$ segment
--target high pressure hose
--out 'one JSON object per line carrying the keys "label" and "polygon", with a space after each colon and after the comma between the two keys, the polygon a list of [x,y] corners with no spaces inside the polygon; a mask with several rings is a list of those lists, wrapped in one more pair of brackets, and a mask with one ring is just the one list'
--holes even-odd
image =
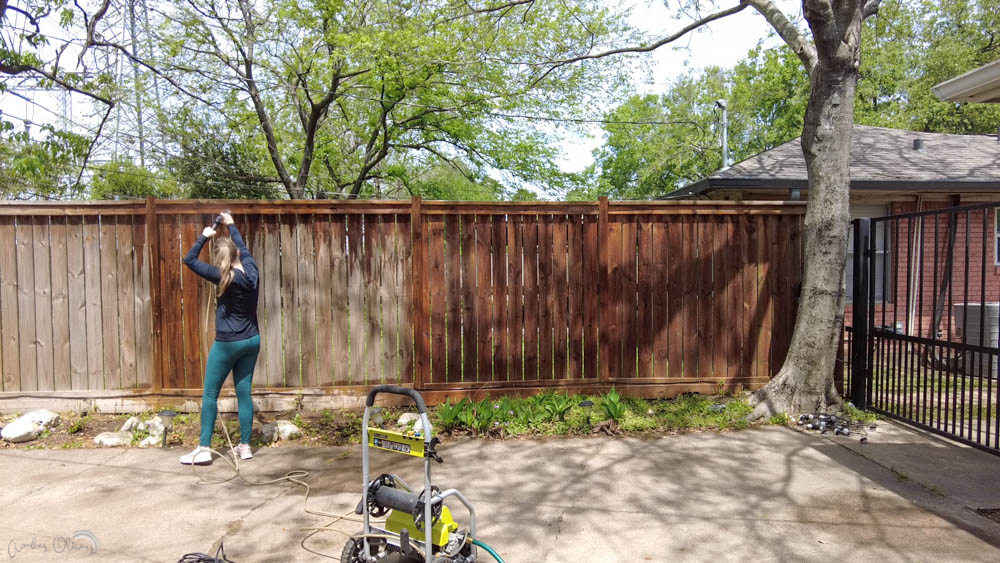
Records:
{"label": "high pressure hose", "polygon": [[471,542],[472,544],[482,548],[488,553],[499,563],[505,563],[501,556],[494,551],[491,547],[480,540],[476,539],[472,539]]}

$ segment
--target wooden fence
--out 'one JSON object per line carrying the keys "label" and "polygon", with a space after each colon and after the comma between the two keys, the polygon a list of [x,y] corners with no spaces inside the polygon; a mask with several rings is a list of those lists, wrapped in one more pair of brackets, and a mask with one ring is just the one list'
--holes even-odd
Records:
{"label": "wooden fence", "polygon": [[412,385],[434,398],[474,392],[521,392],[554,387],[589,391],[614,385],[633,393],[660,395],[764,384],[780,366],[789,344],[801,274],[803,204],[706,202],[466,203],[414,201],[175,201],[55,203],[0,203],[0,352],[2,397],[26,393],[111,391],[152,395],[198,395],[214,328],[213,288],[184,267],[180,259],[218,209],[229,208],[262,272],[259,311],[262,346],[255,375],[255,389],[263,393],[305,389],[326,393],[358,394],[377,382]]}

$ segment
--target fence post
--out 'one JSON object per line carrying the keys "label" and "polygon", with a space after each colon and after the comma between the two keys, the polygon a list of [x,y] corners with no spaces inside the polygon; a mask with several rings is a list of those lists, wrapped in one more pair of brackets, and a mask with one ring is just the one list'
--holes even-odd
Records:
{"label": "fence post", "polygon": [[609,265],[608,250],[609,206],[607,197],[601,196],[599,200],[598,239],[598,315],[597,313],[599,335],[598,356],[599,354],[598,373],[599,379],[603,384],[610,380],[610,354],[608,353],[610,346],[608,329],[609,325],[608,318],[609,306]]}
{"label": "fence post", "polygon": [[426,300],[424,258],[425,260],[425,245],[423,238],[422,202],[420,196],[413,196],[411,203],[411,221],[412,237],[411,278],[412,286],[411,321],[414,337],[415,371],[413,375],[413,385],[416,390],[423,390],[425,385],[428,380],[427,376],[430,340],[426,322],[428,312]]}
{"label": "fence post", "polygon": [[158,226],[158,220],[156,212],[156,200],[151,196],[147,196],[145,203],[146,223],[146,237],[149,255],[148,260],[150,276],[150,295],[152,314],[152,372],[151,376],[152,390],[156,394],[162,390],[164,373],[162,365],[162,313],[160,289],[160,257]]}
{"label": "fence post", "polygon": [[868,312],[870,283],[869,285],[868,254],[871,224],[870,219],[856,219],[853,223],[853,332],[853,342],[851,362],[851,400],[857,409],[867,409],[869,374],[868,363],[869,355]]}

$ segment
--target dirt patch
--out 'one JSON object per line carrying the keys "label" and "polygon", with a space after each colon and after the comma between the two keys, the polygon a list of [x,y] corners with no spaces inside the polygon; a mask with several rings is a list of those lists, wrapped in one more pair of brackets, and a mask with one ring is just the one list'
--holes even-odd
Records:
{"label": "dirt patch", "polygon": [[982,508],[975,509],[976,513],[997,523],[1000,524],[1000,508],[994,508],[990,509]]}

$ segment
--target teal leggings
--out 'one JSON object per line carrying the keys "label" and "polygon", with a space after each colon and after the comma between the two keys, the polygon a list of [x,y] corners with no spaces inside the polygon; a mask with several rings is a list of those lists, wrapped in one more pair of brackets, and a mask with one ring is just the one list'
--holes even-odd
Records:
{"label": "teal leggings", "polygon": [[238,415],[240,427],[240,443],[250,443],[253,415],[253,405],[251,401],[252,378],[260,346],[260,336],[256,335],[250,338],[238,341],[228,342],[214,341],[207,360],[201,415],[200,446],[210,447],[211,437],[218,413],[217,400],[223,384],[231,370],[234,376],[234,382],[238,405]]}

